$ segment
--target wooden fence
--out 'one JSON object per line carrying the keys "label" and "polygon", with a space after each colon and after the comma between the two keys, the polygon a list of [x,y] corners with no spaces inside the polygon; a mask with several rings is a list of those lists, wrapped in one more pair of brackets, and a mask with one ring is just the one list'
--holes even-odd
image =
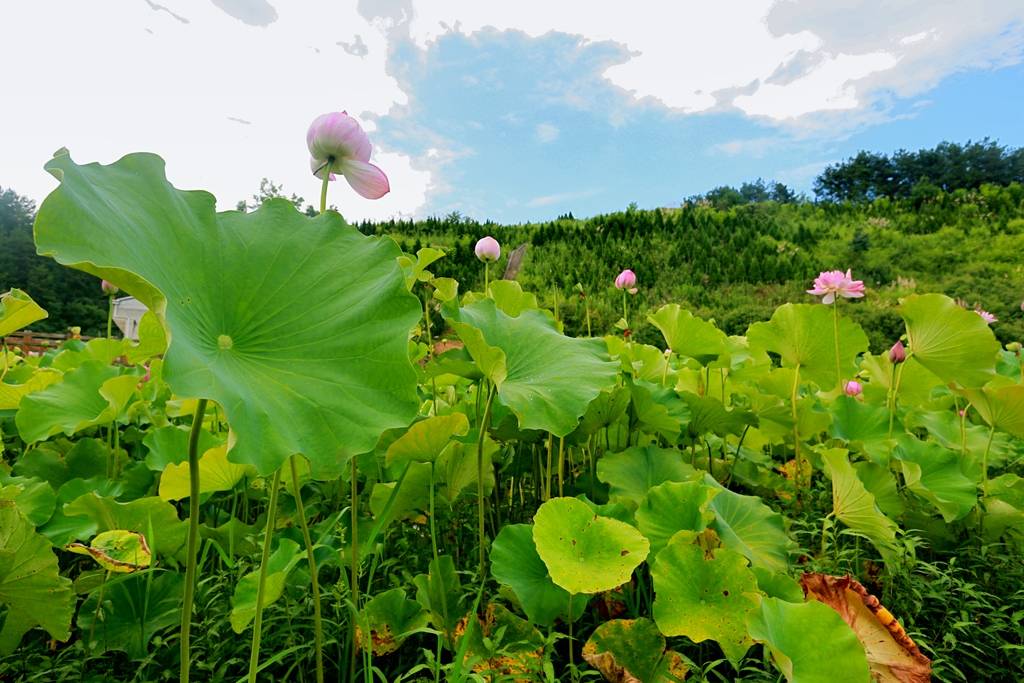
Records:
{"label": "wooden fence", "polygon": [[[26,354],[31,353],[40,354],[50,349],[58,347],[69,339],[73,338],[70,333],[55,333],[33,332],[29,330],[22,330],[11,334],[3,338],[3,343],[10,349],[19,348]],[[87,342],[91,337],[78,335],[74,337]]]}

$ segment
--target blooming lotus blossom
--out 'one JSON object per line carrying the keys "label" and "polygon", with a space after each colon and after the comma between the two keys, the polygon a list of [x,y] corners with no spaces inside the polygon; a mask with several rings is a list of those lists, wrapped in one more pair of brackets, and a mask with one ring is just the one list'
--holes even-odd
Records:
{"label": "blooming lotus blossom", "polygon": [[485,262],[492,262],[496,261],[500,258],[501,250],[499,242],[491,236],[486,236],[477,241],[474,251],[478,259]]}
{"label": "blooming lotus blossom", "polygon": [[114,296],[120,292],[119,287],[108,281],[104,279],[101,282],[101,289],[104,294],[108,296]]}
{"label": "blooming lotus blossom", "polygon": [[635,273],[629,269],[625,269],[615,279],[614,284],[617,289],[623,289],[630,290],[633,294],[634,292],[637,281]]}
{"label": "blooming lotus blossom", "polygon": [[898,340],[891,348],[888,355],[890,362],[894,364],[898,364],[904,362],[906,359],[906,351],[901,341]]}
{"label": "blooming lotus blossom", "polygon": [[379,199],[390,191],[388,178],[381,169],[369,162],[372,146],[366,134],[356,120],[343,111],[324,114],[313,120],[307,133],[307,144],[311,157],[311,169],[316,177],[323,179],[329,167],[330,171],[329,180],[334,180],[337,172],[343,175],[354,190],[363,197],[370,199]]}
{"label": "blooming lotus blossom", "polygon": [[850,380],[844,384],[844,391],[847,396],[854,397],[860,396],[863,390],[861,383],[855,380]]}
{"label": "blooming lotus blossom", "polygon": [[998,321],[998,318],[993,314],[979,308],[974,311],[988,324],[992,324]]}
{"label": "blooming lotus blossom", "polygon": [[814,280],[813,289],[807,290],[807,293],[817,296],[822,296],[822,304],[832,304],[838,296],[845,298],[859,298],[864,296],[864,283],[859,280],[853,280],[851,270],[844,272],[838,270],[821,272],[818,277]]}

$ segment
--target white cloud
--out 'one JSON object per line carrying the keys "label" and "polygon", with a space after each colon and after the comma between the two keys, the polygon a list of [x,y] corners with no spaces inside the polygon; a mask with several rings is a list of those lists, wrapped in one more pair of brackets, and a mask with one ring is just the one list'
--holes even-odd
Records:
{"label": "white cloud", "polygon": [[760,158],[773,149],[777,148],[785,142],[782,138],[760,137],[758,138],[736,139],[716,144],[711,147],[712,152],[731,156],[746,155],[756,158]]}
{"label": "white cloud", "polygon": [[[1019,61],[1024,53],[1024,4],[1017,0],[902,0],[896,4],[888,0],[706,0],[684,3],[643,0],[626,3],[596,3],[591,0],[520,0],[514,3],[480,2],[476,0],[414,0],[408,28],[410,37],[423,48],[452,31],[468,35],[488,28],[523,31],[534,38],[553,31],[580,36],[582,42],[612,41],[629,51],[623,62],[609,66],[602,76],[638,99],[650,97],[683,112],[702,112],[734,102],[745,113],[781,121],[823,112],[866,110],[874,103],[874,94],[890,89],[909,97],[935,86],[941,78],[959,70],[991,67]],[[785,83],[770,82],[772,75],[788,64],[799,67]]]}
{"label": "white cloud", "polygon": [[525,205],[530,208],[534,208],[550,206],[558,204],[563,204],[575,200],[588,198],[596,195],[600,192],[597,188],[580,191],[554,194],[535,197],[527,201]]}
{"label": "white cloud", "polygon": [[559,137],[560,131],[558,127],[548,122],[542,122],[536,126],[536,135],[539,141],[543,143],[549,143],[554,141]]}
{"label": "white cloud", "polygon": [[[131,151],[154,151],[166,159],[169,178],[179,187],[207,189],[216,195],[222,209],[255,192],[264,176],[309,199],[318,196],[318,181],[310,175],[304,136],[309,123],[319,113],[345,108],[373,130],[369,116],[385,114],[409,100],[397,81],[386,73],[387,37],[346,2],[276,3],[276,19],[255,27],[211,4],[179,0],[159,0],[168,11],[156,11],[145,3],[85,3],[71,0],[8,4],[0,25],[0,62],[16,66],[19,81],[31,85],[31,95],[0,109],[4,183],[39,201],[57,184],[41,167],[58,147],[67,146],[76,160],[110,162]],[[423,205],[431,180],[429,171],[417,170],[409,156],[377,148],[373,160],[389,174],[393,192],[377,203],[361,199],[341,181],[332,188],[330,198],[349,219],[413,213]],[[339,45],[355,34],[361,35],[366,55],[352,55]]]}

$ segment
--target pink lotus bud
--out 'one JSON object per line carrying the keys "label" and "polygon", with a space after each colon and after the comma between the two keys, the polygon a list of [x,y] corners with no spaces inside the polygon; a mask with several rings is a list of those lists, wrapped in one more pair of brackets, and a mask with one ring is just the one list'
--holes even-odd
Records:
{"label": "pink lotus bud", "polygon": [[104,294],[108,296],[114,296],[120,292],[119,287],[108,281],[104,279],[101,282],[101,289]]}
{"label": "pink lotus bud", "polygon": [[857,397],[861,395],[863,390],[862,384],[855,380],[850,380],[844,384],[844,390],[847,396],[853,397]]}
{"label": "pink lotus bud", "polygon": [[625,269],[615,279],[614,284],[617,289],[624,289],[631,290],[635,289],[637,281],[635,273],[629,269]]}
{"label": "pink lotus bud", "polygon": [[959,409],[957,412],[960,417],[962,418],[966,416],[966,410],[964,409]]}
{"label": "pink lotus bud", "polygon": [[894,364],[903,363],[906,359],[906,351],[901,341],[898,340],[891,348],[888,355],[890,362]]}
{"label": "pink lotus bud", "polygon": [[486,236],[478,240],[474,248],[475,253],[478,259],[485,262],[492,262],[496,261],[500,258],[501,250],[499,242],[491,236]]}
{"label": "pink lotus bud", "polygon": [[341,173],[357,193],[368,199],[379,199],[389,192],[390,188],[388,179],[382,170],[369,162],[372,146],[366,134],[356,120],[343,111],[324,114],[314,120],[307,133],[307,144],[311,157],[311,171],[321,179],[329,164],[332,181],[335,173]]}

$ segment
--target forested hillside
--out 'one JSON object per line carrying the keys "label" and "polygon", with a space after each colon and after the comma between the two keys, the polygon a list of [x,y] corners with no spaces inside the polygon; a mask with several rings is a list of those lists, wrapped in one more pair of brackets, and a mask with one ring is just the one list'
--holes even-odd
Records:
{"label": "forested hillside", "polygon": [[[541,293],[544,306],[557,307],[568,333],[585,333],[585,305],[590,307],[594,335],[609,331],[621,314],[621,294],[611,286],[615,275],[626,267],[638,273],[639,292],[629,305],[641,314],[631,316],[638,338],[651,341],[656,333],[642,314],[670,300],[682,301],[700,316],[713,318],[729,333],[742,334],[750,322],[765,319],[782,301],[799,301],[814,275],[823,269],[849,268],[869,286],[869,297],[851,305],[851,315],[867,329],[874,347],[883,348],[903,325],[894,310],[899,297],[915,291],[940,291],[997,315],[994,331],[1003,342],[1024,339],[1024,257],[1024,149],[1007,149],[987,140],[968,144],[943,143],[932,149],[883,155],[866,152],[824,170],[816,182],[817,202],[776,183],[752,182],[737,188],[721,187],[683,201],[679,207],[648,210],[630,209],[580,220],[568,215],[543,223],[506,226],[460,216],[358,224],[364,233],[392,235],[408,252],[430,245],[444,248],[448,255],[431,268],[437,274],[457,278],[467,289],[483,276],[471,247],[477,239],[490,233],[504,245],[501,265],[516,246],[528,245],[518,277],[526,289]],[[35,255],[31,232],[34,205],[9,189],[0,193],[0,230],[5,248],[0,253],[0,289],[19,287],[29,292],[51,314],[36,329],[55,331],[79,324],[87,332],[97,332],[105,321],[105,301],[94,278]],[[238,206],[251,209],[263,198],[283,195],[283,189],[266,180],[251,203]],[[300,196],[287,197],[309,212]]]}

